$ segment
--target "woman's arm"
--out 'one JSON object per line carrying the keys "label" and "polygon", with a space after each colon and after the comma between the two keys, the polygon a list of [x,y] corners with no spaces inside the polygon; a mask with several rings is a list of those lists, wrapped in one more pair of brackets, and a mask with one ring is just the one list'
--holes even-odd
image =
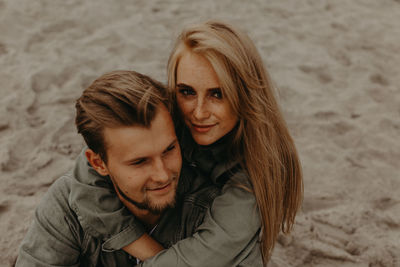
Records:
{"label": "woman's arm", "polygon": [[[256,207],[256,201],[253,194],[240,187],[234,185],[232,179],[236,179],[240,182],[248,180],[246,176],[243,172],[238,172],[224,187],[221,195],[215,198],[211,208],[206,215],[203,223],[198,227],[196,232],[193,236],[180,241],[170,248],[159,253],[154,257],[147,260],[140,265],[143,266],[230,266],[235,266],[242,262],[259,244],[258,239],[259,231],[261,226],[260,221],[259,214]],[[261,257],[258,262],[262,262]]]}
{"label": "woman's arm", "polygon": [[162,246],[156,241],[147,234],[143,234],[140,238],[126,246],[122,248],[124,251],[138,259],[142,260],[143,261],[155,255],[164,249],[164,247]]}

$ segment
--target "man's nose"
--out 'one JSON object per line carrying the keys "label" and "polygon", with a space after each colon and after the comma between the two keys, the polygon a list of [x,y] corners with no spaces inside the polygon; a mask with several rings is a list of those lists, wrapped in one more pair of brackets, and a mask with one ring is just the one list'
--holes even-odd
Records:
{"label": "man's nose", "polygon": [[204,100],[200,99],[201,100],[197,100],[196,105],[194,109],[193,114],[194,118],[199,121],[207,119],[210,115],[210,113],[208,110],[207,104]]}
{"label": "man's nose", "polygon": [[161,157],[154,160],[152,180],[160,183],[164,183],[168,181],[169,179],[169,171],[163,159]]}

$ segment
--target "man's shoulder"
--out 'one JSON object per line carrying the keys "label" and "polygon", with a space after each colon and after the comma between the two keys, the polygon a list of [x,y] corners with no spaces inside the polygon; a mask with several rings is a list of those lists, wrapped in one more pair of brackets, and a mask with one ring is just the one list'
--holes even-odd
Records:
{"label": "man's shoulder", "polygon": [[70,266],[78,261],[82,255],[86,255],[89,246],[97,245],[93,240],[82,228],[76,214],[71,208],[69,202],[70,193],[72,188],[73,180],[71,173],[67,173],[56,180],[50,187],[41,200],[35,211],[32,223],[21,245],[18,260],[15,266]]}
{"label": "man's shoulder", "polygon": [[71,193],[71,190],[73,186],[74,180],[72,176],[72,172],[70,171],[55,180],[53,184],[49,188],[40,202],[36,210],[37,215],[42,216],[64,216],[68,213],[71,213],[69,202],[69,198]]}

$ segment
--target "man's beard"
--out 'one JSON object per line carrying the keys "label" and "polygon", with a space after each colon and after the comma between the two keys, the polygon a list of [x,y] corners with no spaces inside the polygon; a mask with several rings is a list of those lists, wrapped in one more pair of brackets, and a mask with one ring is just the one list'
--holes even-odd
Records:
{"label": "man's beard", "polygon": [[[172,201],[163,205],[154,205],[148,197],[146,196],[143,202],[138,202],[132,199],[123,192],[118,185],[111,175],[109,175],[114,185],[118,192],[121,196],[123,198],[127,201],[132,204],[136,207],[142,210],[146,210],[151,212],[153,214],[157,215],[162,214],[165,210],[169,208],[173,208],[175,206],[177,194],[176,193],[176,189],[175,187],[174,197]],[[177,175],[174,175],[171,179],[171,183],[177,180]]]}

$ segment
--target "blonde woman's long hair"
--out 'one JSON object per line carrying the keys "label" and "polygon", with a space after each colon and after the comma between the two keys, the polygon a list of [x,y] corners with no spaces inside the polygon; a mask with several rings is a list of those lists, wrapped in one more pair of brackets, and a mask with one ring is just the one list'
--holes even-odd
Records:
{"label": "blonde woman's long hair", "polygon": [[217,21],[208,21],[203,23],[185,28],[178,38],[168,61],[168,78],[169,88],[173,97],[176,84],[176,74],[179,60],[184,52],[188,51],[202,55],[211,63],[218,77],[223,96],[230,104],[233,110],[239,116],[239,122],[236,133],[231,145],[236,156],[243,155],[242,165],[248,172],[262,221],[262,236],[261,247],[264,263],[268,262],[279,232],[289,233],[293,226],[296,214],[301,204],[303,192],[302,174],[301,167],[294,143],[291,137],[274,96],[272,85],[257,49],[247,35],[228,24]]}

